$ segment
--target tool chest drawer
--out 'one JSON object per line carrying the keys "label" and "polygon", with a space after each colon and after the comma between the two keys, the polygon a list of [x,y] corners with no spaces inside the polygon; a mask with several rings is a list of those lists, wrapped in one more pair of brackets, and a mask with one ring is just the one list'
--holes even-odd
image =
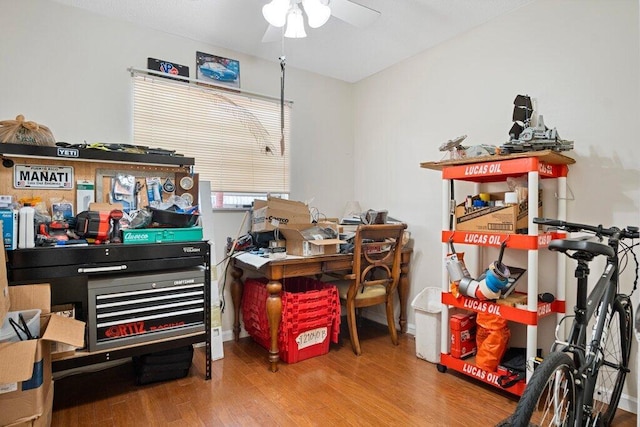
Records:
{"label": "tool chest drawer", "polygon": [[205,332],[205,270],[202,266],[194,268],[157,274],[130,275],[106,278],[90,278],[88,282],[88,313],[89,351],[95,351],[135,344],[197,332]]}

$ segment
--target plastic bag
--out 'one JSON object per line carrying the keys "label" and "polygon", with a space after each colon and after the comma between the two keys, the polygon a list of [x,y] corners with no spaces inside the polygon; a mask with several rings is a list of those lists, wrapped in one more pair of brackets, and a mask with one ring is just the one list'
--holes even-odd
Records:
{"label": "plastic bag", "polygon": [[21,144],[44,146],[55,146],[56,142],[52,133],[48,127],[31,121],[25,121],[24,115],[18,115],[15,120],[8,120],[0,121],[0,142],[4,143]]}
{"label": "plastic bag", "polygon": [[495,372],[507,349],[510,336],[510,331],[507,325],[507,321],[499,316],[485,313],[478,313],[476,321],[477,322],[476,341],[477,346],[476,363],[477,366],[489,372]]}
{"label": "plastic bag", "polygon": [[491,330],[499,330],[507,327],[507,320],[499,316],[493,314],[483,313],[477,313],[477,322],[478,326]]}

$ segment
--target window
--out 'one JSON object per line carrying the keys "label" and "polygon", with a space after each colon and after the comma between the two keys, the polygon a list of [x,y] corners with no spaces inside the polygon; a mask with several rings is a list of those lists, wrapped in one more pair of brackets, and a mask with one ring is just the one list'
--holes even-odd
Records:
{"label": "window", "polygon": [[290,190],[289,146],[291,102],[284,104],[284,139],[281,130],[281,109],[279,100],[235,90],[228,90],[205,84],[184,82],[140,72],[133,75],[133,120],[135,144],[174,150],[180,154],[195,158],[196,164],[195,170],[201,179],[211,182],[213,207],[243,207],[248,201],[270,192],[286,196]]}

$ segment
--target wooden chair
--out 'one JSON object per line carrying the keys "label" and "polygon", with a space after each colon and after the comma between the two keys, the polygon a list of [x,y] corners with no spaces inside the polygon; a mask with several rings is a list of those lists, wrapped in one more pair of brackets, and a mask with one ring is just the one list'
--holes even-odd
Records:
{"label": "wooden chair", "polygon": [[341,300],[345,300],[350,338],[353,350],[356,355],[360,355],[361,351],[356,322],[356,311],[362,308],[381,304],[385,304],[388,327],[393,344],[398,345],[398,339],[394,316],[394,297],[400,276],[401,263],[402,239],[406,224],[382,224],[380,225],[362,225],[358,227],[354,240],[354,255],[352,272],[336,282]]}

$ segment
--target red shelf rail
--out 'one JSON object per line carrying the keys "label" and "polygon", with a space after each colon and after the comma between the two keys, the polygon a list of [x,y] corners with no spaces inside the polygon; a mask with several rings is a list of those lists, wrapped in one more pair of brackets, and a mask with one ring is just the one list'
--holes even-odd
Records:
{"label": "red shelf rail", "polygon": [[448,243],[451,239],[453,243],[466,244],[488,247],[500,247],[505,240],[507,248],[533,250],[547,247],[552,240],[565,238],[567,233],[549,232],[540,234],[536,236],[521,234],[488,233],[484,232],[468,231],[459,231],[443,230],[441,234],[441,242]]}
{"label": "red shelf rail", "polygon": [[568,166],[565,164],[554,164],[542,162],[536,157],[531,157],[507,160],[502,160],[480,163],[473,163],[454,166],[448,166],[442,170],[442,179],[453,179],[477,182],[487,182],[502,181],[511,176],[518,176],[528,172],[538,171],[540,178],[551,178],[566,177],[568,172]]}
{"label": "red shelf rail", "polygon": [[538,302],[537,311],[534,312],[514,307],[508,305],[498,304],[492,301],[470,298],[463,296],[456,298],[450,293],[442,293],[441,300],[444,304],[480,313],[494,314],[502,317],[507,320],[529,325],[537,325],[539,319],[555,313],[565,313],[565,301],[556,300],[550,303]]}
{"label": "red shelf rail", "polygon": [[473,378],[500,389],[521,397],[526,385],[525,380],[520,381],[508,388],[501,387],[498,381],[501,375],[498,373],[485,370],[470,362],[474,359],[457,359],[448,354],[443,353],[441,356],[441,360],[440,364]]}

